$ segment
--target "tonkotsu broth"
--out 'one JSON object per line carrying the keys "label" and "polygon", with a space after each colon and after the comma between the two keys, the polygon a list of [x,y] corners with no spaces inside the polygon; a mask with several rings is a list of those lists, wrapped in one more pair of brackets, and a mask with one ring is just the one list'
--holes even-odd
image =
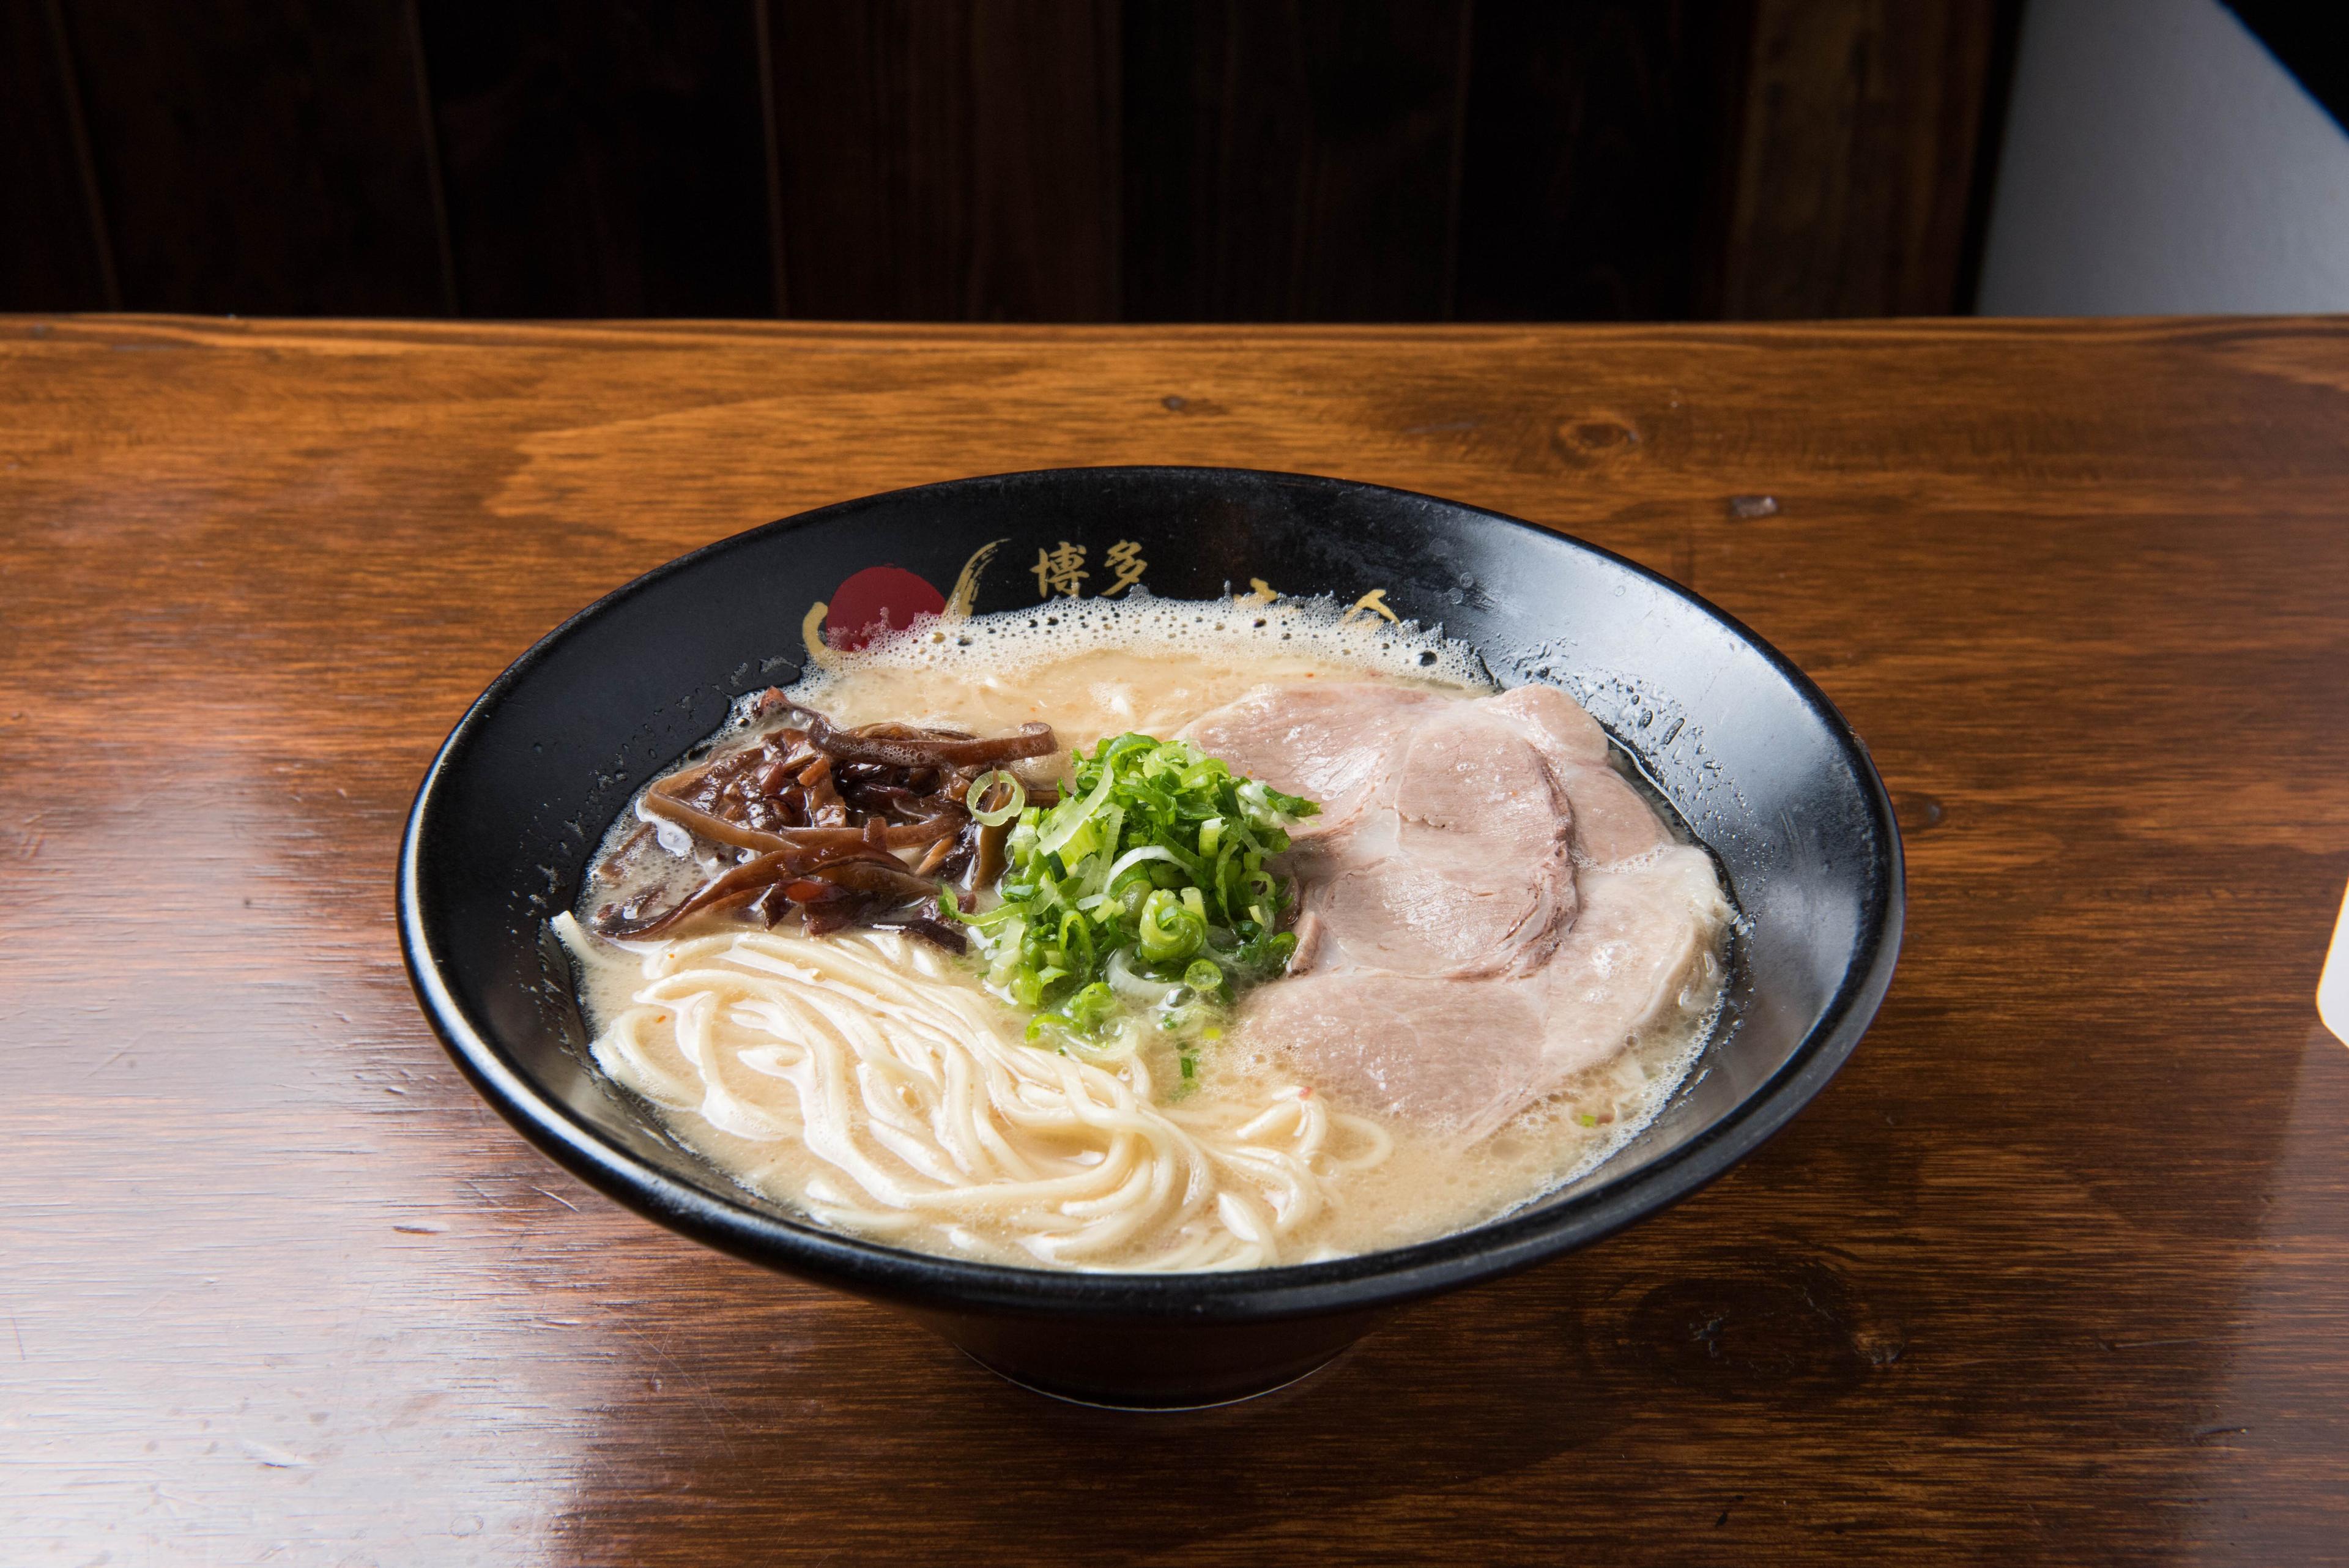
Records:
{"label": "tonkotsu broth", "polygon": [[[1229,1140],[1273,1117],[1302,1121],[1316,1095],[1276,1053],[1209,1045],[1195,1089],[1169,1102],[1167,1063],[1145,1053],[1125,1074],[1145,1075],[1164,1119],[1201,1133],[1208,1155],[1195,1168],[1242,1193],[1237,1210],[1222,1207],[1221,1190],[1185,1228],[1143,1229],[1128,1241],[1062,1256],[1022,1225],[1038,1212],[1032,1201],[962,1201],[949,1213],[879,1211],[843,1190],[838,1166],[797,1134],[802,1091],[782,1078],[771,1044],[730,1046],[724,1023],[705,1019],[701,1058],[683,1044],[677,1016],[647,1011],[647,967],[709,935],[740,931],[719,922],[669,941],[618,945],[565,933],[582,961],[582,997],[606,1070],[657,1106],[674,1135],[748,1187],[833,1225],[916,1249],[1007,1262],[1111,1269],[1232,1266],[1300,1262],[1386,1248],[1459,1231],[1517,1208],[1604,1160],[1648,1122],[1686,1074],[1717,1008],[1720,970],[1712,961],[1681,995],[1679,1017],[1475,1144],[1319,1097],[1326,1134],[1303,1161],[1317,1173],[1308,1217],[1275,1238],[1251,1241],[1246,1146],[1227,1158]],[[1052,724],[1063,753],[1132,730],[1163,737],[1263,684],[1295,681],[1386,681],[1466,698],[1493,691],[1470,649],[1383,622],[1344,624],[1330,607],[1240,599],[1201,604],[1143,599],[1071,602],[968,620],[927,622],[862,653],[830,653],[787,695],[844,726],[899,720],[994,735],[1034,719]],[[1018,1041],[1025,1017],[987,994],[972,966],[894,933],[849,931],[820,939],[844,959],[873,962]],[[882,1006],[878,1029],[898,1028],[911,1060],[919,1023]],[[639,827],[633,810],[615,824],[611,843]],[[625,1019],[632,1031],[624,1050],[609,1032]],[[778,935],[775,951],[806,953]],[[755,961],[792,968],[790,956]]]}

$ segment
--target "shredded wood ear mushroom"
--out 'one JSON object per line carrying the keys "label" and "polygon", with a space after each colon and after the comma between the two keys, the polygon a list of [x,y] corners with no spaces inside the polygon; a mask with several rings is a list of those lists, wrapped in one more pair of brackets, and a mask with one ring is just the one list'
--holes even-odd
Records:
{"label": "shredded wood ear mushroom", "polygon": [[[590,923],[603,936],[630,940],[663,936],[690,917],[732,908],[770,929],[796,910],[812,935],[855,925],[897,928],[959,953],[968,945],[962,929],[940,918],[940,900],[986,885],[1000,873],[1006,825],[978,821],[967,803],[973,783],[1014,760],[1050,754],[1057,744],[1049,726],[1032,723],[1009,735],[983,739],[955,732],[889,722],[843,730],[771,690],[751,703],[753,720],[782,719],[781,725],[657,781],[639,797],[639,815],[682,829],[698,844],[720,846],[738,857],[665,909],[605,904]],[[667,852],[637,834],[598,858],[590,877],[615,882],[625,857]],[[1027,800],[1050,803],[1058,794],[1049,784],[1017,781]]]}

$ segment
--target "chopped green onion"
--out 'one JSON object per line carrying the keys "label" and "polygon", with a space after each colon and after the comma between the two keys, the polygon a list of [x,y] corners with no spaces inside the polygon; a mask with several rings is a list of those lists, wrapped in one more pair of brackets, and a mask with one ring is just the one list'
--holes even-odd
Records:
{"label": "chopped green onion", "polygon": [[[1065,803],[1046,815],[1045,821],[1052,826],[1042,829],[1034,847],[1037,856],[1058,856],[1088,826],[1105,803],[1116,781],[1115,774],[1104,767],[1096,784],[1072,805]],[[1081,847],[1077,855],[1069,858],[1081,858],[1084,850]]]}
{"label": "chopped green onion", "polygon": [[[1153,963],[1167,963],[1190,958],[1205,941],[1206,919],[1174,893],[1163,888],[1151,891],[1142,908],[1138,944],[1143,959]],[[1195,888],[1184,891],[1196,893]]]}
{"label": "chopped green onion", "polygon": [[1203,995],[1220,996],[1225,989],[1224,971],[1211,960],[1202,958],[1193,961],[1184,971],[1184,983]]}
{"label": "chopped green onion", "polygon": [[1290,846],[1287,826],[1319,810],[1313,803],[1247,779],[1190,744],[1129,732],[1074,756],[1070,786],[1051,808],[1029,807],[1016,780],[999,769],[975,781],[965,798],[976,821],[1013,824],[995,907],[966,915],[951,898],[940,907],[972,934],[991,989],[1034,1013],[1028,1037],[1093,1052],[1132,1048],[1148,1033],[1174,1033],[1186,1080],[1195,1073],[1195,1042],[1220,1037],[1215,1022],[1241,988],[1279,973],[1296,947],[1293,934],[1277,929],[1292,903],[1292,888],[1266,864]]}
{"label": "chopped green onion", "polygon": [[[980,775],[969,785],[964,802],[973,820],[986,826],[1001,826],[1018,816],[1026,805],[1026,791],[1020,780],[1008,770],[996,769]],[[989,807],[982,806],[988,794],[999,786],[1004,790],[1000,805]]]}
{"label": "chopped green onion", "polygon": [[1104,878],[1105,885],[1113,887],[1120,877],[1135,865],[1155,860],[1174,866],[1179,870],[1186,871],[1196,862],[1188,862],[1173,848],[1161,845],[1146,845],[1125,852],[1111,864]]}

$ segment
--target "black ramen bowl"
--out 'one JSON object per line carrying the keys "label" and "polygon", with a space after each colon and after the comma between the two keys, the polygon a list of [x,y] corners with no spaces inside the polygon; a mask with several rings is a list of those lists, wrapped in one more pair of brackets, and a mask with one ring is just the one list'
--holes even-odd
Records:
{"label": "black ramen bowl", "polygon": [[[1682,1199],[1754,1149],[1815,1096],[1851,1053],[1888,990],[1902,927],[1904,867],[1891,809],[1864,747],[1821,691],[1786,659],[1704,601],[1617,556],[1514,519],[1432,497],[1330,479],[1230,470],[1139,467],[1049,471],[968,479],[847,502],[747,532],[685,556],[611,594],[552,632],[501,675],[456,725],[423,782],[408,824],[398,884],[404,955],[425,1012],[476,1089],[539,1147],[585,1180],[647,1218],[745,1260],[898,1308],[1010,1378],[1066,1397],[1127,1407],[1193,1407],[1260,1393],[1318,1367],[1400,1305],[1553,1259]],[[1332,1262],[1247,1272],[1134,1276],[1003,1267],[903,1250],[821,1227],[740,1187],[667,1135],[652,1114],[593,1067],[567,963],[545,922],[572,903],[601,831],[641,786],[722,722],[735,697],[796,677],[803,617],[821,599],[841,631],[937,607],[968,577],[978,611],[1050,608],[1049,595],[1096,595],[1129,580],[1164,598],[1210,599],[1263,585],[1414,619],[1471,642],[1503,685],[1551,681],[1587,706],[1718,858],[1740,912],[1725,1014],[1686,1085],[1642,1134],[1602,1167],[1501,1220],[1431,1241]]]}

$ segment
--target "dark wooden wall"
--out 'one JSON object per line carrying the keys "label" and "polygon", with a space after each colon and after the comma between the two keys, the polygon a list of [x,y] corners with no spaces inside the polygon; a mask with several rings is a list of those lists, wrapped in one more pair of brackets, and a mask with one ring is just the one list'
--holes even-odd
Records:
{"label": "dark wooden wall", "polygon": [[0,246],[0,308],[512,317],[762,317],[1031,320],[1651,319],[1937,314],[1966,309],[2017,6],[2012,0],[5,0],[0,6],[0,182],[14,211]]}

